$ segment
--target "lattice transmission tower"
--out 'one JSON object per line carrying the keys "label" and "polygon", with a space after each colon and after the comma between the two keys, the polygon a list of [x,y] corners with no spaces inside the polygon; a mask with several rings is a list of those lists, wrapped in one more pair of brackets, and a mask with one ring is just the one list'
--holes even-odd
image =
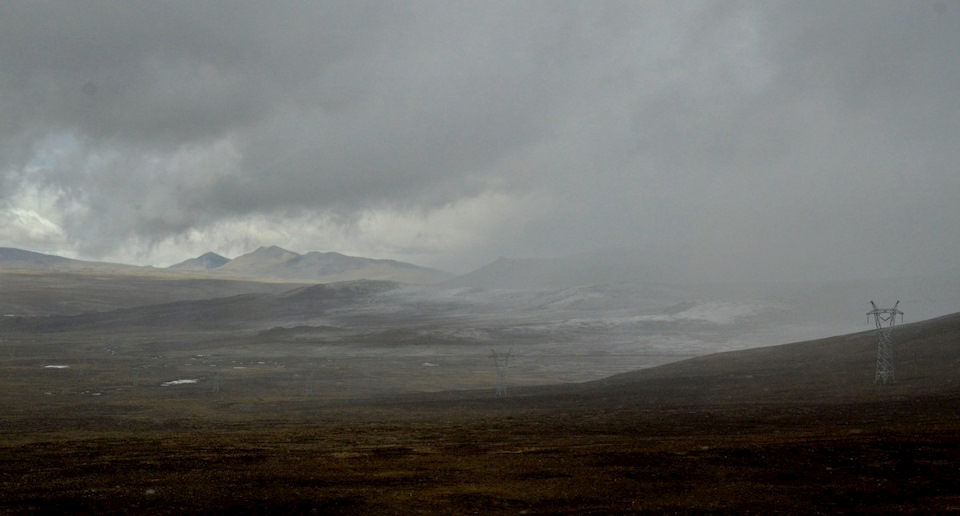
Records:
{"label": "lattice transmission tower", "polygon": [[875,322],[879,338],[875,382],[883,384],[893,382],[895,378],[895,368],[893,350],[893,339],[892,332],[896,322],[896,317],[899,313],[902,323],[903,312],[898,310],[899,301],[891,308],[885,309],[878,308],[874,302],[870,300],[873,310],[867,313],[868,317],[872,315]]}
{"label": "lattice transmission tower", "polygon": [[496,397],[506,397],[506,372],[512,350],[512,348],[505,353],[498,353],[491,348],[491,354],[496,368],[497,378]]}

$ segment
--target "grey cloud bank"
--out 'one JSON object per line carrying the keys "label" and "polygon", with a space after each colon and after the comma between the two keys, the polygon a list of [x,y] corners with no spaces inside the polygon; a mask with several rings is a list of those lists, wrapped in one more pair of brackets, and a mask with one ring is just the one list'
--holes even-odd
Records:
{"label": "grey cloud bank", "polygon": [[402,260],[462,272],[504,256],[557,256],[602,247],[638,247],[684,273],[705,278],[818,279],[949,270],[960,252],[960,94],[960,7],[948,2],[312,2],[148,2],[4,2],[0,7],[0,236],[2,244],[70,255],[169,264],[210,250],[231,256],[271,243],[299,251],[330,250]]}

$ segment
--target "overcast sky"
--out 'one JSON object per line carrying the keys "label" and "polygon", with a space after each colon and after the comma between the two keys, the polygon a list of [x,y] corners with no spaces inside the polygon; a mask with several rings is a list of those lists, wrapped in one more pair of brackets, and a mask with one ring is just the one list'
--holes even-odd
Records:
{"label": "overcast sky", "polygon": [[836,278],[955,269],[960,253],[960,3],[949,1],[793,1],[460,2],[58,1],[0,2],[0,245],[93,259],[164,266],[211,250],[232,258],[262,245],[398,259],[464,273],[500,257],[553,257],[612,247],[636,248],[693,275],[709,278]]}

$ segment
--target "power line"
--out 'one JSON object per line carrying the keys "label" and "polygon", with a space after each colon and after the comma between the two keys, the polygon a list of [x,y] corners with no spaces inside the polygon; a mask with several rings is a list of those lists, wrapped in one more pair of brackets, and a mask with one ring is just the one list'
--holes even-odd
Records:
{"label": "power line", "polygon": [[512,348],[505,353],[498,353],[491,349],[491,354],[495,364],[497,375],[497,380],[496,397],[506,397],[506,371],[512,351]]}
{"label": "power line", "polygon": [[899,299],[891,309],[879,309],[874,302],[870,300],[873,310],[867,313],[868,317],[872,315],[877,329],[879,338],[875,382],[883,384],[892,383],[895,379],[895,367],[893,351],[893,339],[892,332],[896,322],[896,315],[900,314],[902,323],[903,312],[897,310]]}

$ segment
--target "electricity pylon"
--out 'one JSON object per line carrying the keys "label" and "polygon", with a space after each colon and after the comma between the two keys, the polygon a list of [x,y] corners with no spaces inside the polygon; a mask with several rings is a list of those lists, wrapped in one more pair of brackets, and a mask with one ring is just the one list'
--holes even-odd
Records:
{"label": "electricity pylon", "polygon": [[491,348],[491,354],[494,361],[497,373],[497,380],[496,397],[506,397],[506,371],[511,353],[512,348],[505,353],[498,353]]}
{"label": "electricity pylon", "polygon": [[892,383],[895,378],[895,369],[893,351],[893,341],[892,332],[896,322],[896,315],[900,314],[902,323],[903,312],[897,309],[899,301],[890,309],[879,309],[874,302],[870,300],[873,310],[867,313],[868,316],[873,316],[879,336],[875,382],[883,384]]}

